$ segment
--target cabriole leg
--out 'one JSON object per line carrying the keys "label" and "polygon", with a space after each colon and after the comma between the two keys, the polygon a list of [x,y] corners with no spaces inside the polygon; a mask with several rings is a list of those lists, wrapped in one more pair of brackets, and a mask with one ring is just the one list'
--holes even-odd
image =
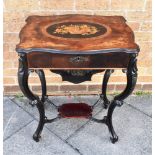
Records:
{"label": "cabriole leg", "polygon": [[41,133],[46,120],[45,112],[44,107],[44,103],[40,100],[38,96],[33,94],[29,88],[28,85],[28,76],[29,76],[27,63],[27,59],[26,54],[19,54],[20,58],[19,59],[19,63],[18,76],[18,80],[20,88],[23,93],[27,98],[35,103],[38,109],[40,118],[39,121],[39,123],[36,131],[33,136],[33,139],[38,142],[40,137],[40,135]]}
{"label": "cabriole leg", "polygon": [[111,135],[110,139],[112,143],[116,143],[114,142],[118,141],[118,137],[116,133],[115,132],[114,127],[113,129],[112,119],[112,115],[115,108],[119,103],[118,102],[120,101],[114,100],[113,100],[110,105],[108,111],[106,119],[106,123],[108,127],[109,131]]}
{"label": "cabriole leg", "polygon": [[114,97],[114,98],[109,107],[106,119],[106,123],[108,127],[109,131],[111,134],[111,138],[110,138],[113,144],[114,143],[117,141],[118,141],[118,137],[115,132],[113,127],[112,120],[112,115],[114,110],[116,106],[122,106],[123,104],[123,100],[131,94],[135,87],[137,79],[137,67],[136,63],[137,61],[136,56],[137,56],[136,54],[132,54],[131,57],[130,61],[128,66],[126,76],[127,74],[127,84],[125,90],[120,94]]}
{"label": "cabriole leg", "polygon": [[110,102],[107,97],[106,92],[107,94],[107,84],[111,74],[115,71],[113,70],[108,69],[107,71],[106,69],[104,76],[102,84],[102,94],[100,96],[101,100],[102,98],[104,108],[107,109],[107,108],[110,103]]}
{"label": "cabriole leg", "polygon": [[47,94],[46,81],[44,71],[41,69],[37,69],[39,70],[35,70],[35,71],[38,75],[40,79],[42,90],[42,96],[41,101],[44,102],[45,102],[46,98],[47,98]]}
{"label": "cabriole leg", "polygon": [[44,104],[42,101],[38,100],[36,102],[37,109],[38,107],[39,115],[39,123],[37,128],[34,134],[33,133],[33,138],[37,143],[41,137],[42,136],[40,136],[44,126],[46,117],[45,115]]}

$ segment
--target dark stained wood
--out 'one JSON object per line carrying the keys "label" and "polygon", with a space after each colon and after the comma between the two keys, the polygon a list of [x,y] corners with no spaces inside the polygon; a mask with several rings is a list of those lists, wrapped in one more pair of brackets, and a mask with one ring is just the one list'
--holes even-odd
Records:
{"label": "dark stained wood", "polygon": [[[27,54],[29,68],[63,68],[61,69],[68,68],[91,68],[126,68],[129,62],[130,58],[130,54],[126,53],[117,52],[100,54],[88,55],[90,54],[84,55],[66,54],[56,54],[44,52],[31,52]],[[81,61],[75,60],[79,58],[79,59],[83,59]]]}
{"label": "dark stained wood", "polygon": [[[65,50],[70,50],[73,52],[77,51],[86,52],[90,52],[93,50],[100,50],[118,48],[131,49],[138,51],[138,46],[134,41],[134,36],[133,32],[130,27],[126,24],[126,20],[121,16],[108,16],[76,15],[56,15],[52,16],[31,16],[26,19],[27,24],[24,26],[20,33],[20,43],[15,47],[17,47],[17,51],[20,49],[41,48],[46,49],[46,48],[50,49],[63,50],[65,53]],[[106,32],[101,34],[97,36],[91,37],[72,38],[59,37],[55,35],[52,35],[47,32],[47,28],[52,25],[62,23],[68,23],[68,22],[72,23],[76,22],[92,23],[97,24],[105,28],[106,28]]]}

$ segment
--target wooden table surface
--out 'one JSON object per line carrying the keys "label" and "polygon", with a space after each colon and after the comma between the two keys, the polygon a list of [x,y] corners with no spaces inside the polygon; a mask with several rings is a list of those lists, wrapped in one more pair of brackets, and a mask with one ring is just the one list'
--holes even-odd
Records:
{"label": "wooden table surface", "polygon": [[26,25],[22,29],[20,33],[20,42],[17,46],[16,50],[20,53],[26,53],[27,57],[28,67],[31,68],[49,68],[53,70],[66,69],[92,69],[115,68],[126,68],[130,60],[131,54],[136,54],[139,52],[139,48],[134,39],[134,34],[130,27],[126,24],[126,20],[121,16],[105,16],[83,15],[77,15],[65,15],[43,16],[31,16],[26,19]]}
{"label": "wooden table surface", "polygon": [[[82,51],[89,52],[92,50],[96,50],[109,49],[118,48],[129,49],[138,51],[138,46],[134,40],[134,36],[133,32],[130,27],[126,24],[126,20],[121,16],[109,16],[75,15],[70,15],[65,15],[43,16],[31,16],[26,19],[26,24],[23,28],[20,33],[20,42],[17,46],[17,50],[18,49],[41,48],[61,50]],[[48,33],[50,25],[53,30],[52,34]],[[65,26],[68,32],[61,32],[60,28],[64,29]],[[85,29],[82,31],[79,29]],[[92,32],[89,31],[92,30]]]}

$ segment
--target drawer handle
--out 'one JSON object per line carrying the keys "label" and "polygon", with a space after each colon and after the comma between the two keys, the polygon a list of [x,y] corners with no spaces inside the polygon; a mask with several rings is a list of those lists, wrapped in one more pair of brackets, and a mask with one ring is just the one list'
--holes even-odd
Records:
{"label": "drawer handle", "polygon": [[81,56],[78,56],[70,58],[70,62],[75,63],[80,63],[88,61],[88,58],[86,57]]}

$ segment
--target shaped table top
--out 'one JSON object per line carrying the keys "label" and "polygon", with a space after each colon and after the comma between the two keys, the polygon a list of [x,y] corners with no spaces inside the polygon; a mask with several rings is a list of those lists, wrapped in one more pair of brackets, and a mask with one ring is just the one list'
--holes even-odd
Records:
{"label": "shaped table top", "polygon": [[103,16],[72,14],[66,15],[41,16],[29,16],[26,20],[26,25],[22,29],[19,36],[20,38],[20,43],[16,47],[17,52],[47,51],[50,52],[82,52],[86,53],[89,52],[96,52],[100,51],[105,52],[114,51],[112,52],[118,51],[130,53],[138,52],[139,48],[134,39],[134,34],[130,27],[126,24],[126,20],[121,16]]}

